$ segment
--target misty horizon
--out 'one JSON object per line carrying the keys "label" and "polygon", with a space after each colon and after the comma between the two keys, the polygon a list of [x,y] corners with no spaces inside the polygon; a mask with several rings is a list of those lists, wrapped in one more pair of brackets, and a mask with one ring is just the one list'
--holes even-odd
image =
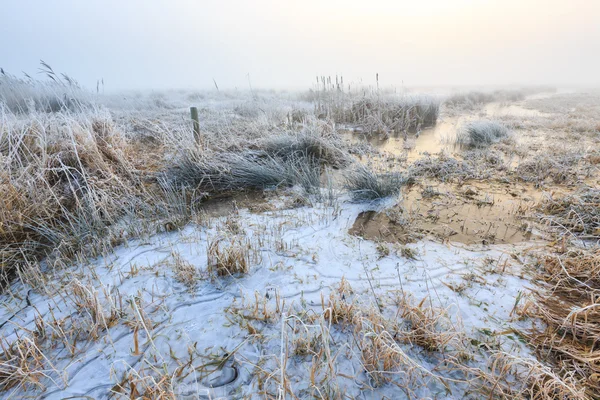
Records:
{"label": "misty horizon", "polygon": [[600,44],[600,4],[583,1],[570,2],[530,0],[526,1],[482,2],[459,0],[451,2],[432,0],[418,4],[377,1],[367,4],[358,1],[342,2],[286,4],[265,0],[249,3],[235,1],[230,3],[183,1],[164,3],[99,1],[84,2],[64,1],[30,4],[9,1],[5,4],[0,35],[4,52],[0,65],[7,73],[21,76],[26,73],[36,78],[40,58],[51,65],[55,71],[68,74],[87,88],[95,88],[97,80],[104,79],[106,91],[153,89],[212,89],[217,84],[220,89],[305,89],[314,86],[316,76],[343,76],[346,84],[374,85],[378,73],[381,87],[462,87],[544,85],[569,86],[599,86],[600,57],[594,49]]}

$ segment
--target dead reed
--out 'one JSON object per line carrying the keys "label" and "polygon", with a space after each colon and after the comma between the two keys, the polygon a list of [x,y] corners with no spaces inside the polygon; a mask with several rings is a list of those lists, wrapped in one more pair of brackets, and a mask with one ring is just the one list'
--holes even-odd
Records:
{"label": "dead reed", "polygon": [[568,250],[566,252],[541,257],[537,268],[533,272],[533,276],[538,285],[533,291],[534,306],[528,309],[527,314],[540,319],[544,325],[534,325],[531,329],[524,332],[524,336],[535,349],[539,357],[548,361],[552,366],[555,374],[565,380],[571,381],[573,386],[584,392],[586,398],[600,398],[600,381],[598,377],[600,370],[600,278],[600,251]]}

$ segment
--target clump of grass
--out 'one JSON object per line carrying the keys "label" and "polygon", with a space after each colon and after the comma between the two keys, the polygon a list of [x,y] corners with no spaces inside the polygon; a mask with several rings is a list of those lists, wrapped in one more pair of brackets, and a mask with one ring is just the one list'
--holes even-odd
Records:
{"label": "clump of grass", "polygon": [[199,272],[196,267],[187,261],[177,252],[173,252],[172,255],[173,260],[171,265],[175,274],[176,279],[186,285],[187,287],[192,288],[195,286],[199,278]]}
{"label": "clump of grass", "polygon": [[[360,343],[360,350],[361,362],[374,387],[379,387],[394,380],[398,375],[402,374],[411,377],[415,374],[415,367],[412,363],[412,361],[398,345],[391,334],[386,330],[374,329],[371,331],[366,331]],[[376,324],[373,328],[379,328]]]}
{"label": "clump of grass", "polygon": [[6,342],[4,338],[0,338],[0,346],[2,350],[0,354],[0,391],[16,388],[24,391],[35,387],[39,388],[43,388],[41,380],[49,375],[48,361],[39,348],[31,339],[25,337],[10,343]]}
{"label": "clump of grass", "polygon": [[[424,302],[416,306],[409,302],[400,305],[406,306],[403,317],[406,330],[393,319],[388,319],[374,309],[361,308],[357,322],[361,338],[357,339],[363,367],[371,380],[370,384],[376,387],[392,382],[405,387],[405,393],[411,398],[415,396],[413,392],[419,383],[423,384],[427,380],[433,379],[449,388],[442,377],[425,368],[410,356],[405,346],[417,345],[431,351],[433,355],[442,353],[447,360],[455,360],[467,353],[463,350],[461,333],[449,325],[445,326],[441,321],[449,318],[445,310],[439,310],[422,306]],[[403,297],[406,301],[409,297]],[[449,353],[445,354],[446,349]]]}
{"label": "clump of grass", "polygon": [[460,145],[479,148],[488,146],[509,135],[509,129],[504,125],[495,121],[486,121],[482,120],[469,122],[460,127],[456,138],[456,143]]}
{"label": "clump of grass", "polygon": [[359,128],[369,134],[389,134],[393,132],[405,132],[411,130],[418,131],[422,128],[435,125],[440,111],[440,99],[427,95],[399,95],[388,90],[381,90],[378,84],[377,88],[362,89],[353,91],[346,87],[339,81],[335,84],[322,78],[317,91],[311,92],[310,100],[315,102],[315,113],[321,118],[331,119],[337,123],[349,125]]}
{"label": "clump of grass", "polygon": [[342,150],[342,143],[333,135],[328,135],[324,136],[316,133],[302,131],[297,134],[282,134],[272,136],[261,141],[256,145],[256,149],[264,152],[272,157],[284,160],[296,159],[306,157],[319,161],[320,163],[336,167],[344,166],[348,162],[346,154]]}
{"label": "clump of grass", "polygon": [[484,179],[490,176],[492,171],[488,168],[481,169],[477,163],[466,160],[459,160],[449,156],[444,153],[442,153],[437,156],[427,156],[415,161],[409,168],[409,176],[413,178],[422,177],[439,179],[444,182],[449,181],[463,181],[471,179]]}
{"label": "clump of grass", "polygon": [[413,261],[417,260],[418,255],[418,251],[410,247],[406,246],[401,246],[399,252],[401,256],[409,260]]}
{"label": "clump of grass", "polygon": [[368,201],[375,200],[399,194],[403,186],[407,185],[411,180],[404,175],[396,172],[378,173],[367,167],[361,164],[352,170],[348,171],[345,175],[345,187],[350,193],[354,201]]}
{"label": "clump of grass", "polygon": [[379,259],[381,259],[389,256],[390,254],[390,248],[388,244],[381,242],[377,244],[376,249],[378,256]]}
{"label": "clump of grass", "polygon": [[353,289],[345,278],[343,277],[338,286],[331,292],[327,304],[322,298],[322,303],[324,307],[324,318],[334,324],[340,324],[348,326],[356,322],[355,317],[358,310],[356,304],[352,301]]}
{"label": "clump of grass", "polygon": [[455,350],[460,346],[459,335],[453,327],[448,316],[448,310],[433,307],[429,299],[425,298],[417,304],[409,295],[403,295],[400,301],[401,316],[404,320],[405,329],[401,330],[398,334],[402,341],[417,345],[429,351],[443,351],[449,346],[453,346]]}
{"label": "clump of grass", "polygon": [[540,210],[549,216],[546,219],[550,225],[574,234],[581,238],[589,240],[600,240],[600,190],[593,188],[587,188],[575,193],[556,199],[550,197],[540,204]]}
{"label": "clump of grass", "polygon": [[547,179],[557,184],[562,184],[570,182],[576,179],[578,174],[577,165],[583,159],[583,155],[575,153],[559,155],[537,154],[533,157],[520,163],[517,167],[515,172],[519,178],[525,181],[540,184]]}
{"label": "clump of grass", "polygon": [[238,238],[228,239],[219,237],[209,241],[207,250],[208,272],[212,277],[221,277],[234,276],[248,273],[250,261],[250,244],[245,240]]}
{"label": "clump of grass", "polygon": [[[173,380],[170,374],[163,369],[153,365],[146,359],[142,359],[141,366],[135,366],[138,368],[129,367],[120,380],[111,388],[110,392],[111,396],[120,397],[154,399],[163,399],[167,400],[176,399],[178,394],[173,386]],[[112,371],[116,375],[115,371]]]}
{"label": "clump of grass", "polygon": [[463,153],[463,158],[467,161],[474,165],[480,165],[493,169],[498,172],[507,171],[510,164],[506,161],[502,152],[495,150],[487,148],[480,148],[469,150]]}
{"label": "clump of grass", "polygon": [[352,124],[358,126],[369,133],[381,133],[388,134],[392,132],[405,132],[411,130],[419,130],[425,127],[436,125],[439,114],[440,104],[438,100],[432,97],[424,96],[409,96],[384,98],[372,96],[363,98],[352,102],[349,107],[343,114],[343,119],[337,122]]}
{"label": "clump of grass", "polygon": [[[538,400],[553,399],[567,399],[582,400],[590,398],[586,394],[582,386],[572,377],[566,374],[561,376],[547,366],[536,360],[522,358],[500,351],[495,351],[490,355],[488,369],[479,368],[469,370],[473,378],[470,383],[472,388],[487,398],[510,399],[534,399]],[[461,369],[470,369],[465,365],[460,365]]]}
{"label": "clump of grass", "polygon": [[295,338],[293,344],[293,353],[295,356],[304,357],[310,355],[317,355],[321,347],[320,340],[323,340],[317,335],[309,335],[307,332]]}
{"label": "clump of grass", "polygon": [[78,114],[67,118],[41,114],[34,120],[25,121],[16,119],[0,111],[0,119],[4,121],[0,133],[0,152],[4,174],[0,178],[0,189],[5,193],[0,200],[0,224],[4,227],[0,232],[0,264],[3,274],[11,274],[16,263],[33,261],[53,253],[68,258],[81,249],[97,247],[110,238],[107,228],[130,210],[139,210],[139,200],[147,192],[136,166],[139,161],[134,153],[132,144],[116,131],[109,117],[98,112]]}
{"label": "clump of grass", "polygon": [[212,192],[218,192],[237,191],[247,189],[264,189],[299,185],[310,194],[320,187],[322,160],[318,155],[325,156],[315,148],[306,152],[289,149],[277,151],[270,149],[273,155],[261,150],[247,150],[239,152],[209,152],[194,150],[188,151],[167,170],[164,175],[165,180],[173,187],[189,187],[194,189]]}

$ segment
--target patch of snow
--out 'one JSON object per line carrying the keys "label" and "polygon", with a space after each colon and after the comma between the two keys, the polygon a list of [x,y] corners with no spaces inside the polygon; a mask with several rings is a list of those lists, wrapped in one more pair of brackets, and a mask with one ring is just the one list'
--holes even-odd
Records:
{"label": "patch of snow", "polygon": [[[80,339],[73,354],[60,345],[44,351],[56,370],[64,373],[64,379],[50,371],[42,383],[48,388],[38,396],[47,400],[74,396],[107,398],[110,390],[127,374],[151,363],[172,375],[176,392],[183,398],[256,395],[257,381],[254,365],[276,364],[282,351],[281,341],[293,333],[281,321],[260,324],[260,340],[232,321],[228,308],[245,300],[251,303],[256,298],[274,308],[277,297],[287,304],[280,314],[293,304],[322,313],[322,300],[345,278],[363,303],[375,305],[375,296],[384,298],[394,291],[410,292],[416,301],[429,297],[435,307],[447,309],[453,321],[462,326],[468,339],[487,333],[505,331],[519,322],[509,322],[516,298],[529,282],[514,274],[483,273],[481,266],[486,258],[506,260],[519,246],[464,248],[427,241],[407,245],[418,254],[415,260],[406,259],[392,251],[389,256],[380,257],[375,243],[347,234],[359,212],[388,204],[371,205],[343,203],[337,209],[321,207],[274,211],[258,215],[241,210],[238,223],[255,250],[249,273],[243,276],[212,279],[206,278],[208,241],[219,234],[218,227],[226,218],[217,219],[212,226],[190,225],[178,232],[157,235],[147,242],[133,241],[108,255],[73,267],[73,271],[64,271],[65,283],[56,278],[49,285],[64,288],[50,295],[37,293],[26,285],[13,285],[11,292],[20,296],[1,295],[0,334],[9,343],[28,330],[35,331],[36,317],[61,319],[70,316],[86,318],[70,299],[70,286],[76,280],[96,291],[106,310],[110,301],[130,304],[131,320],[141,321],[140,314],[147,314],[149,326],[132,327],[119,323],[102,332],[97,340]],[[338,378],[339,385],[348,395],[358,396],[367,390],[369,398],[398,398],[406,395],[398,387],[390,384],[370,388],[358,355],[350,350],[351,330],[330,328],[331,340],[336,343],[337,370],[352,379]],[[190,348],[206,356],[236,353],[216,372],[203,380],[196,372],[176,379],[175,370],[189,360]],[[205,275],[193,291],[176,280],[168,263],[175,252]],[[308,387],[311,359],[292,357],[287,362],[290,389],[300,397]],[[465,387],[449,382],[451,393],[433,380],[417,392],[420,396],[461,398]],[[431,371],[438,368],[427,352],[417,346],[402,346],[403,350]],[[519,341],[498,335],[501,346],[514,352],[528,353]],[[470,282],[460,294],[450,288],[463,282],[469,273]],[[21,398],[22,392],[10,390],[1,393],[1,398]],[[135,334],[139,342],[139,352],[134,349]],[[486,359],[476,360],[472,364],[482,366]],[[193,361],[199,365],[211,361],[206,359]]]}

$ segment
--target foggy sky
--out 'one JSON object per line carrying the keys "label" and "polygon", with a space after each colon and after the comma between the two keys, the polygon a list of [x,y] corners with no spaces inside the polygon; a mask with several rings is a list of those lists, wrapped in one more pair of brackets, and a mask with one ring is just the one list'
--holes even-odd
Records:
{"label": "foggy sky", "polygon": [[104,78],[107,90],[126,89],[211,88],[214,78],[221,88],[248,88],[249,82],[256,88],[309,88],[317,75],[343,74],[345,82],[360,80],[371,85],[377,72],[383,84],[415,86],[458,85],[507,85],[511,84],[600,85],[600,1],[592,0],[384,0],[302,1],[266,0],[227,1],[160,0],[2,0],[0,20],[0,67],[13,74],[36,73],[40,58],[49,63],[55,70],[69,74],[87,87],[94,87],[97,79]]}

